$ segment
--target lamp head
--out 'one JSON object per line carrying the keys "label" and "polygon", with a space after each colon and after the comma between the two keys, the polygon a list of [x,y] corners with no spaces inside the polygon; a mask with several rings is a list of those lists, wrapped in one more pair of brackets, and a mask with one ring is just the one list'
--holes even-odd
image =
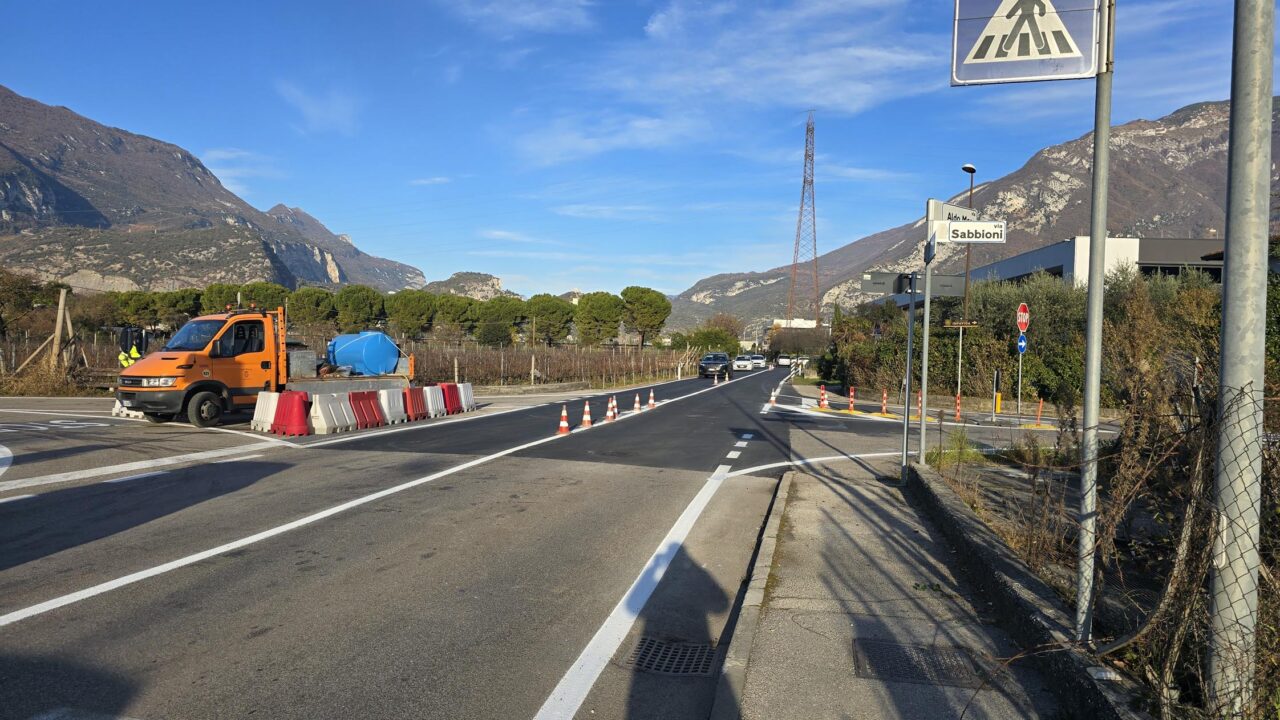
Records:
{"label": "lamp head", "polygon": [[976,173],[976,169],[974,165],[965,163],[961,169],[965,172],[972,175]]}

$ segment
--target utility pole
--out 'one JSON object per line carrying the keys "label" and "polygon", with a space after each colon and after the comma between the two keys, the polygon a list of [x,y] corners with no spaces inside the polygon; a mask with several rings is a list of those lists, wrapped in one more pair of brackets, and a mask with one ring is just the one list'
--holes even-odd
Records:
{"label": "utility pole", "polygon": [[1095,117],[1092,182],[1090,248],[1087,292],[1085,374],[1084,380],[1081,491],[1079,520],[1075,638],[1083,644],[1091,641],[1095,570],[1097,510],[1097,437],[1100,396],[1101,354],[1109,182],[1109,143],[1113,68],[1114,0],[1108,0],[1108,27],[1103,28],[1103,58],[1096,77]]}
{"label": "utility pole", "polygon": [[1215,506],[1219,522],[1214,542],[1207,665],[1212,714],[1223,717],[1237,717],[1252,704],[1258,595],[1263,390],[1270,195],[1274,18],[1274,0],[1235,0],[1228,172],[1228,202],[1224,259],[1219,391],[1217,404],[1218,434],[1215,468]]}
{"label": "utility pole", "polygon": [[[963,322],[967,324],[969,318],[968,314],[969,290],[971,267],[971,243],[966,243],[965,267],[963,297]],[[962,379],[962,364],[964,329],[963,324],[959,329],[959,334],[957,354],[957,372],[956,393],[957,397],[961,397]],[[966,163],[961,168],[969,177],[968,208],[973,210],[973,201],[974,181],[976,173],[976,166]]]}
{"label": "utility pole", "polygon": [[909,276],[908,284],[909,307],[907,319],[908,328],[906,352],[906,370],[903,385],[904,389],[903,406],[903,426],[901,464],[901,480],[905,483],[907,479],[908,467],[908,446],[910,427],[910,415],[909,411],[911,386],[914,329],[916,281],[918,273],[912,272]]}
{"label": "utility pole", "polygon": [[49,360],[49,369],[56,369],[61,361],[63,324],[66,313],[66,299],[67,291],[65,287],[60,290],[54,334],[52,338],[52,347]]}
{"label": "utility pole", "polygon": [[822,326],[821,306],[816,243],[816,212],[814,202],[814,170],[815,148],[814,114],[810,110],[806,126],[806,138],[802,190],[797,224],[788,298],[787,325],[794,329],[794,321],[801,313],[812,316],[816,322],[816,329]]}

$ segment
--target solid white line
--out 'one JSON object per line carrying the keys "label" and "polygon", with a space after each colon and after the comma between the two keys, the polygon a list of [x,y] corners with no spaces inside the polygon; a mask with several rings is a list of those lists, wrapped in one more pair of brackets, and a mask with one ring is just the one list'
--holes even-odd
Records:
{"label": "solid white line", "polygon": [[533,720],[570,720],[575,715],[603,670],[617,650],[683,544],[694,524],[728,474],[730,466],[720,465],[675,522],[634,581],[538,711]]}
{"label": "solid white line", "polygon": [[731,459],[736,459],[741,456],[741,451],[730,451],[726,456],[726,458]]}
{"label": "solid white line", "polygon": [[748,446],[748,442],[744,441],[740,441],[735,443],[734,447],[743,448]]}
{"label": "solid white line", "polygon": [[254,450],[261,450],[277,446],[276,442],[260,442],[253,444],[230,448],[225,448],[127,463],[116,465],[85,469],[4,482],[0,482],[0,492],[19,488],[73,481],[119,473],[214,459]]}
{"label": "solid white line", "polygon": [[155,471],[152,472],[106,480],[104,483],[118,483],[141,479],[167,474],[167,471]]}
{"label": "solid white line", "polygon": [[6,470],[11,466],[12,460],[12,452],[5,445],[0,445],[0,475],[3,475]]}
{"label": "solid white line", "polygon": [[111,410],[89,410],[67,411],[50,411],[34,409],[0,408],[0,412],[60,416],[87,417],[97,417],[101,414],[110,414]]}
{"label": "solid white line", "polygon": [[900,456],[900,451],[890,451],[886,452],[868,453],[854,455],[839,455],[811,458],[804,458],[761,465],[732,472],[725,477],[729,478],[751,474],[759,471],[781,467],[795,466],[840,461],[855,461],[859,459],[896,456]]}
{"label": "solid white line", "polygon": [[[554,434],[546,437],[516,446],[439,471],[433,474],[354,499],[276,527],[197,553],[65,595],[0,616],[1,627],[68,605],[238,549],[317,522],[326,518],[517,452],[557,440],[566,436]],[[230,452],[263,448],[257,445],[181,456],[189,459],[203,455],[205,460],[212,453],[226,454]],[[665,401],[663,404],[687,398],[722,387],[728,382]],[[179,462],[172,457],[158,461],[144,461],[130,464],[140,469],[168,461]],[[713,493],[721,478],[714,474],[708,482]],[[720,466],[716,472],[728,472],[730,466]],[[113,471],[120,471],[128,467],[122,464]],[[708,489],[705,485],[695,503]],[[686,515],[693,508],[692,504],[686,510]],[[107,472],[79,471],[107,474]],[[25,480],[14,483],[30,482]]]}
{"label": "solid white line", "polygon": [[[72,417],[77,417],[98,420],[116,420],[124,422],[143,423],[150,422],[142,418],[119,417],[110,415],[104,416],[97,414],[86,414],[82,412],[22,410],[0,408],[0,412],[6,412],[37,415]],[[174,423],[170,426],[192,431],[208,430],[218,432],[238,435],[251,438],[256,440],[286,445],[293,445],[281,439],[240,430],[216,427],[202,429],[181,423]],[[86,411],[88,412],[99,413],[104,411]]]}
{"label": "solid white line", "polygon": [[214,461],[214,464],[220,464],[236,462],[255,458],[262,457],[262,453],[256,453],[254,454],[220,460]]}
{"label": "solid white line", "polygon": [[4,503],[21,500],[28,498],[35,497],[35,494],[25,494],[4,498],[0,498],[0,503]]}

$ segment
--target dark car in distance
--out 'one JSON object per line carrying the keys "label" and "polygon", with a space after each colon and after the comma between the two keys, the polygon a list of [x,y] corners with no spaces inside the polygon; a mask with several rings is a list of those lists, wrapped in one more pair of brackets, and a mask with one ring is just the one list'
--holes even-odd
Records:
{"label": "dark car in distance", "polygon": [[722,375],[727,379],[731,377],[731,361],[729,357],[726,353],[707,353],[700,361],[698,367],[699,378],[712,377]]}

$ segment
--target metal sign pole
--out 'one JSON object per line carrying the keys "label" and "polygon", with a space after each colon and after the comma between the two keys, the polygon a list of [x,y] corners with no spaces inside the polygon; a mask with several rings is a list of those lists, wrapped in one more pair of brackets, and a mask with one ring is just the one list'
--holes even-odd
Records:
{"label": "metal sign pole", "polygon": [[[1083,424],[1080,510],[1079,514],[1078,557],[1075,629],[1077,640],[1085,644],[1091,641],[1095,570],[1097,509],[1097,439],[1100,393],[1101,357],[1109,176],[1109,143],[1112,90],[1112,27],[1103,28],[1104,58],[1096,78],[1095,118],[1092,179],[1090,250],[1088,270],[1086,341],[1083,411]],[[1108,16],[1114,22],[1114,0],[1108,0]]]}
{"label": "metal sign pole", "polygon": [[908,445],[910,426],[909,404],[911,387],[914,328],[916,280],[917,273],[912,272],[909,276],[908,284],[909,308],[907,320],[908,328],[906,352],[906,369],[904,381],[902,450],[901,455],[901,479],[904,484],[907,480],[908,456]]}
{"label": "metal sign pole", "polygon": [[[929,352],[932,263],[935,253],[930,251],[931,240],[927,236],[926,241],[922,330],[921,350],[922,362],[922,370],[920,387],[921,399],[921,411],[919,421],[919,448],[918,461],[925,465],[927,439],[926,428],[926,422],[928,403],[928,396],[927,392]],[[926,226],[928,233],[928,222]]]}
{"label": "metal sign pole", "polygon": [[1022,398],[1023,357],[1024,352],[1019,352],[1018,361],[1017,403],[1016,403],[1018,423],[1021,426],[1022,418],[1021,408]]}
{"label": "metal sign pole", "polygon": [[1224,717],[1237,717],[1253,704],[1258,604],[1260,505],[1262,488],[1262,424],[1266,315],[1268,229],[1271,164],[1274,0],[1237,0],[1235,4],[1228,171],[1228,197],[1221,333],[1219,393],[1217,403],[1219,423],[1215,467],[1215,505],[1219,520],[1214,544],[1207,667],[1212,712]]}

